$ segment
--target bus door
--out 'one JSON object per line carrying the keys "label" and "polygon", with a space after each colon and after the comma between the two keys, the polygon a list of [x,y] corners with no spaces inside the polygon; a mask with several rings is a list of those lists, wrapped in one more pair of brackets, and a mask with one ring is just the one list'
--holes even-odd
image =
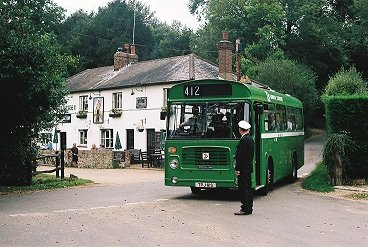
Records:
{"label": "bus door", "polygon": [[262,103],[258,102],[254,102],[254,121],[255,125],[254,132],[255,130],[254,136],[255,140],[255,164],[256,186],[261,185],[261,152],[262,148],[261,135],[261,129],[263,125],[261,124],[263,121],[263,113],[264,107]]}

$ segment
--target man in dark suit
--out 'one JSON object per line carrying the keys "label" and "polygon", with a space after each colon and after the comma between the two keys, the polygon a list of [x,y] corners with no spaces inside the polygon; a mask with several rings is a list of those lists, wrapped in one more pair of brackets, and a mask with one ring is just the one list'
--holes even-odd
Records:
{"label": "man in dark suit", "polygon": [[251,182],[251,174],[253,171],[254,142],[252,137],[250,135],[250,131],[251,125],[247,122],[242,120],[238,124],[241,137],[236,149],[236,161],[235,172],[238,179],[238,186],[240,198],[242,204],[239,212],[233,213],[236,215],[248,215],[252,214],[253,208],[253,194]]}

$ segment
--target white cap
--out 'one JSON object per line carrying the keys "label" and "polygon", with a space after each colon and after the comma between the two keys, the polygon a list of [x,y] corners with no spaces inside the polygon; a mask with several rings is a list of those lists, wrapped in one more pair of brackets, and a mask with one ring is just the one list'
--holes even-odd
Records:
{"label": "white cap", "polygon": [[246,130],[250,129],[251,127],[251,125],[247,122],[243,120],[238,123],[239,128]]}

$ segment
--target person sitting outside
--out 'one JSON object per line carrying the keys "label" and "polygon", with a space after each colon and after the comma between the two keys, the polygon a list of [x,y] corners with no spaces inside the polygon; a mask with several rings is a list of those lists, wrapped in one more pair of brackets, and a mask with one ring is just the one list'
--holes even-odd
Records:
{"label": "person sitting outside", "polygon": [[72,149],[71,147],[72,157],[72,163],[71,161],[72,166],[77,166],[78,162],[78,149],[76,145],[76,143],[74,143]]}
{"label": "person sitting outside", "polygon": [[107,150],[106,149],[104,144],[100,144],[100,146],[98,150],[101,151]]}
{"label": "person sitting outside", "polygon": [[93,143],[91,149],[91,151],[97,151],[97,148],[95,143]]}

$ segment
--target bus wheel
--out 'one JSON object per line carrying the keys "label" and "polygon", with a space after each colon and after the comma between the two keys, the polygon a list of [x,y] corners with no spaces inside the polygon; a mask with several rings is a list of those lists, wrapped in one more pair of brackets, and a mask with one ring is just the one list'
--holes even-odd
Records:
{"label": "bus wheel", "polygon": [[265,196],[269,193],[268,192],[273,190],[273,170],[271,161],[269,161],[267,166],[266,175],[266,183],[263,188],[260,189],[260,195]]}
{"label": "bus wheel", "polygon": [[297,179],[297,160],[296,155],[293,155],[292,164],[292,173],[289,178],[290,183],[294,183]]}
{"label": "bus wheel", "polygon": [[197,195],[201,193],[201,188],[196,187],[192,186],[190,188],[192,193]]}

